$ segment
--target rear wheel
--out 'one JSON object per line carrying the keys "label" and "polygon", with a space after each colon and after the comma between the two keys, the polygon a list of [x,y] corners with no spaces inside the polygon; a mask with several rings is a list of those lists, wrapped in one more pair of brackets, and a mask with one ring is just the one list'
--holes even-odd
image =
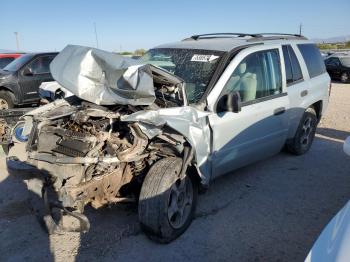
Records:
{"label": "rear wheel", "polygon": [[344,83],[348,83],[350,80],[349,73],[345,72],[344,71],[341,75],[341,82]]}
{"label": "rear wheel", "polygon": [[317,118],[315,110],[312,108],[308,108],[304,113],[297,130],[295,135],[293,139],[287,143],[287,150],[292,153],[297,155],[301,155],[307,152],[310,148],[312,144],[315,135],[317,124]]}
{"label": "rear wheel", "polygon": [[143,183],[141,190],[138,209],[141,226],[147,235],[153,240],[163,243],[168,243],[178,237],[188,228],[192,221],[194,215],[197,199],[197,195],[198,191],[196,181],[190,176],[186,174],[184,178],[179,178],[183,161],[179,158],[164,158],[154,164],[148,173]]}
{"label": "rear wheel", "polygon": [[4,110],[14,108],[14,99],[13,94],[7,91],[1,90],[0,93],[0,110]]}

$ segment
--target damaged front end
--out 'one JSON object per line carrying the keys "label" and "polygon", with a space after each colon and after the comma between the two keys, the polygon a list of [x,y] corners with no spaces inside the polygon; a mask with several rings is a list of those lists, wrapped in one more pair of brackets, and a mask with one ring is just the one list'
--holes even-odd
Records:
{"label": "damaged front end", "polygon": [[104,205],[115,202],[136,200],[139,188],[144,176],[152,164],[163,157],[182,156],[186,141],[183,136],[179,135],[173,130],[165,128],[159,135],[151,139],[144,134],[136,123],[121,121],[119,117],[135,112],[136,108],[129,106],[117,106],[112,109],[95,105],[88,102],[76,101],[70,105],[67,101],[62,100],[57,102],[57,106],[45,112],[27,118],[27,123],[32,126],[26,148],[28,156],[27,162],[49,175],[44,182],[45,187],[51,187],[56,193],[59,201],[63,207],[82,212],[85,205],[90,203],[95,209]]}
{"label": "damaged front end", "polygon": [[[152,80],[150,87],[143,86],[143,95],[135,96],[137,88],[144,85],[141,74],[130,74],[131,78],[127,79],[124,74],[118,81],[132,85],[131,77],[136,85],[128,90],[124,88],[109,90],[114,96],[104,100],[104,93],[94,96],[80,88],[71,79],[62,79],[62,71],[54,68],[59,66],[55,62],[51,69],[58,82],[63,82],[73,93],[80,93],[79,97],[75,96],[56,101],[25,114],[23,134],[29,137],[26,145],[27,162],[42,172],[41,194],[44,198],[47,212],[45,220],[49,233],[54,233],[67,230],[57,223],[50,213],[53,208],[59,209],[66,215],[72,216],[79,220],[80,228],[74,230],[87,231],[89,227],[88,219],[82,214],[87,203],[96,208],[112,203],[130,201],[137,201],[143,180],[152,165],[160,159],[168,157],[178,157],[183,159],[182,173],[191,165],[197,168],[204,163],[209,150],[205,122],[194,108],[186,106],[186,98],[183,87],[184,83],[173,75],[151,65],[142,66],[142,74],[146,72],[148,84],[150,76]],[[91,82],[91,87],[96,87],[100,81],[109,82],[105,78],[106,72],[101,70],[104,79],[97,77],[95,69],[94,76],[99,82]],[[83,75],[91,80],[87,67]],[[101,59],[106,56],[97,55],[95,59]],[[88,56],[86,52],[81,62]],[[111,102],[114,98],[119,103]],[[75,52],[82,51],[78,47]],[[58,61],[62,58],[60,53]]]}

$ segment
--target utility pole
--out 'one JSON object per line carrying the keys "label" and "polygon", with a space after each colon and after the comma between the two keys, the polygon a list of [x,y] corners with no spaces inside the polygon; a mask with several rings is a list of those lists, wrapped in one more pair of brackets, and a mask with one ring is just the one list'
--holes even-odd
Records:
{"label": "utility pole", "polygon": [[19,52],[19,43],[18,32],[14,32],[16,39],[17,52],[18,50]]}
{"label": "utility pole", "polygon": [[302,23],[300,23],[299,28],[299,35],[302,35]]}
{"label": "utility pole", "polygon": [[94,28],[96,43],[96,47],[99,48],[98,39],[96,25],[95,21],[94,23]]}

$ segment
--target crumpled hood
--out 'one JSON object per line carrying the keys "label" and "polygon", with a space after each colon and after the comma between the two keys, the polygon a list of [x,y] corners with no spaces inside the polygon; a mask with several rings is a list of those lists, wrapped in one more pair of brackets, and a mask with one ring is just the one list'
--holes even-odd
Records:
{"label": "crumpled hood", "polygon": [[[50,69],[53,77],[57,82],[75,95],[84,100],[100,105],[108,105],[119,104],[124,105],[128,104],[133,105],[149,105],[153,103],[155,99],[155,95],[152,72],[161,70],[149,64],[141,65],[139,61],[116,54],[93,48],[73,45],[68,45],[55,58],[50,65]],[[162,71],[161,74],[167,75],[171,78],[176,78],[172,74]],[[176,80],[181,83],[181,79]]]}
{"label": "crumpled hood", "polygon": [[[92,48],[77,46],[68,46],[51,62],[51,70],[53,77],[58,83],[81,99],[100,105],[150,105],[156,100],[154,81],[155,79],[171,83],[175,85],[183,84],[183,80],[159,68],[149,65],[135,65],[136,61],[115,54]],[[208,113],[187,105],[186,97],[184,93],[184,106],[178,107],[140,110],[132,114],[121,116],[120,121],[135,122],[149,138],[159,135],[165,125],[175,130],[184,136],[194,149],[198,169],[202,178],[202,184],[208,184],[210,176],[210,167],[207,160],[210,153],[210,130],[207,119]],[[33,125],[33,118],[43,121],[54,118],[58,118],[70,114],[74,107],[66,100],[61,99],[33,110],[24,115],[26,122],[22,135],[28,135]]]}

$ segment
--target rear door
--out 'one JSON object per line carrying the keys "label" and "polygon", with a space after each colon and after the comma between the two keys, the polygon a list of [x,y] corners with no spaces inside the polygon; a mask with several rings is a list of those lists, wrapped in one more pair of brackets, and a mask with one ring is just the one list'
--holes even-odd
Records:
{"label": "rear door", "polygon": [[[39,100],[39,87],[42,82],[54,81],[51,74],[49,66],[52,60],[54,59],[55,55],[45,55],[43,56],[39,56],[35,57],[33,61],[32,61],[23,68],[19,74],[19,85],[23,92],[24,102],[29,102]],[[32,75],[25,75],[23,71],[26,67],[30,68]]]}
{"label": "rear door", "polygon": [[[307,105],[305,102],[307,97],[310,96],[310,89],[309,84],[305,81],[305,77],[303,73],[307,70],[305,66],[302,71],[302,67],[299,62],[295,50],[298,51],[297,49],[292,47],[292,45],[282,45],[283,54],[284,66],[286,74],[286,83],[289,100],[290,108],[288,114],[290,121],[290,125],[289,129],[288,138],[294,137],[294,135]],[[301,60],[301,54],[297,54],[300,56]]]}
{"label": "rear door", "polygon": [[221,96],[230,92],[238,91],[242,99],[242,110],[237,113],[229,112],[215,113],[209,114],[209,120],[212,131],[212,177],[215,177],[250,163],[277,153],[282,147],[286,139],[288,127],[288,119],[285,114],[288,108],[288,98],[283,85],[283,80],[281,66],[281,49],[279,45],[274,48],[267,48],[264,50],[253,51],[257,48],[250,48],[250,52],[245,50],[238,54],[228,67],[218,83],[225,81],[224,87],[222,89],[219,96],[216,95],[219,87],[215,87],[212,92],[208,97],[208,104],[215,112],[215,105],[210,105],[215,98],[219,100]]}

